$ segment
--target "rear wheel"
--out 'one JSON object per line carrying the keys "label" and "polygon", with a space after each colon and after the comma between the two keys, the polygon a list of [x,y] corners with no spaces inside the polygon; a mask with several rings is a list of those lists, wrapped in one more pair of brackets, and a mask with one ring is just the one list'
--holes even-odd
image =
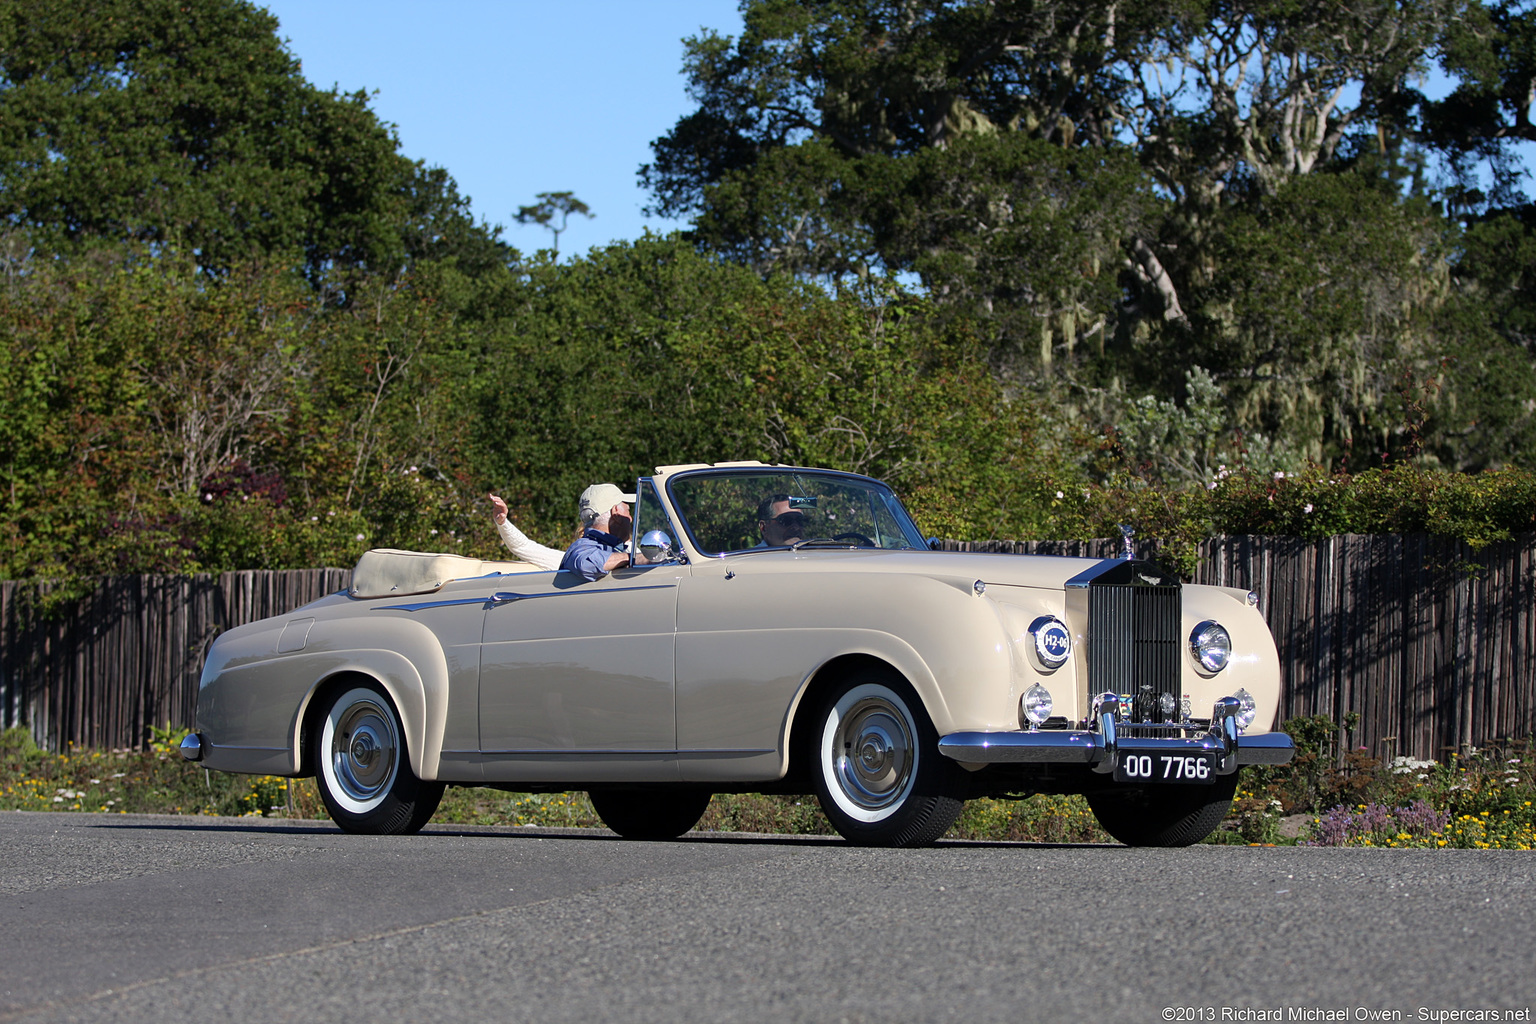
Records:
{"label": "rear wheel", "polygon": [[926,845],[944,835],[962,810],[965,784],[960,767],[938,753],[937,736],[916,697],[905,682],[887,674],[867,674],[853,678],[827,692],[812,721],[815,734],[813,775],[820,804],[835,829],[848,841],[863,845],[899,847]]}
{"label": "rear wheel", "polygon": [[664,840],[675,839],[692,829],[703,815],[711,799],[710,792],[687,790],[596,790],[588,794],[595,811],[609,829],[628,840]]}
{"label": "rear wheel", "polygon": [[411,770],[404,733],[397,714],[388,696],[373,683],[337,691],[325,706],[313,753],[317,782],[323,802],[334,821],[345,831],[363,834],[409,834],[420,830],[434,814],[445,788],[443,784],[421,781]]}
{"label": "rear wheel", "polygon": [[1228,813],[1237,787],[1238,773],[1218,777],[1211,785],[1127,787],[1089,792],[1086,798],[1101,827],[1113,837],[1128,846],[1149,847],[1181,847],[1197,843],[1217,828]]}

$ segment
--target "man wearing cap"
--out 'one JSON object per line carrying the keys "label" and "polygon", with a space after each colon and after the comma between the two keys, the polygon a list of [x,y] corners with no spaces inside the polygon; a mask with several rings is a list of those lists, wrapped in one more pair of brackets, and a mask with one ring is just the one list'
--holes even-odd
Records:
{"label": "man wearing cap", "polygon": [[621,549],[630,539],[633,523],[629,506],[635,499],[635,495],[623,493],[614,484],[602,483],[587,488],[580,497],[579,512],[584,532],[566,551],[559,565],[559,570],[577,572],[590,582],[618,568],[630,563],[630,556]]}

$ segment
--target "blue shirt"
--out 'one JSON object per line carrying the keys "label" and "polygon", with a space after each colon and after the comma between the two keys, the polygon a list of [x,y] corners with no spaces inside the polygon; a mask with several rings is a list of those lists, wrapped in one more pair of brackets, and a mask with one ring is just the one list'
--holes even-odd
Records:
{"label": "blue shirt", "polygon": [[559,565],[559,571],[571,571],[579,573],[588,581],[593,581],[605,575],[604,565],[611,555],[621,552],[624,541],[606,532],[588,528],[566,551]]}

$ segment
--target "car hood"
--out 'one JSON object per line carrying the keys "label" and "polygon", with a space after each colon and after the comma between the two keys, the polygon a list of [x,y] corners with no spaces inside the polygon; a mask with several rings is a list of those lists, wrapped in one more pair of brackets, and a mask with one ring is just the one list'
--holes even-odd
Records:
{"label": "car hood", "polygon": [[753,571],[815,572],[820,571],[857,572],[882,572],[952,578],[965,577],[981,580],[989,585],[1030,587],[1060,590],[1068,580],[1099,563],[1102,559],[1033,555],[1013,555],[932,551],[842,550],[822,548],[795,550],[777,549],[747,552],[726,556],[726,561],[751,566]]}

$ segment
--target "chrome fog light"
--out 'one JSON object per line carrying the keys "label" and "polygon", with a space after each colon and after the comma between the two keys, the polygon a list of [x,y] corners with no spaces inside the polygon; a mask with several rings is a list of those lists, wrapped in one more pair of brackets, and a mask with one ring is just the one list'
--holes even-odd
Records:
{"label": "chrome fog light", "polygon": [[1050,718],[1053,708],[1053,699],[1050,691],[1039,683],[1035,683],[1026,690],[1021,699],[1020,706],[1021,725],[1028,722],[1031,727],[1037,727]]}
{"label": "chrome fog light", "polygon": [[1061,667],[1067,660],[1071,652],[1071,635],[1066,625],[1059,619],[1053,616],[1041,616],[1031,623],[1029,631],[1033,639],[1036,656],[1042,668],[1052,670]]}
{"label": "chrome fog light", "polygon": [[1245,730],[1254,720],[1257,713],[1257,707],[1255,697],[1244,688],[1240,688],[1232,696],[1239,702],[1239,709],[1236,720],[1239,730]]}
{"label": "chrome fog light", "polygon": [[1190,637],[1191,650],[1198,663],[1206,673],[1213,674],[1222,670],[1229,662],[1231,651],[1231,639],[1225,628],[1213,620],[1207,620],[1198,624],[1192,631]]}

